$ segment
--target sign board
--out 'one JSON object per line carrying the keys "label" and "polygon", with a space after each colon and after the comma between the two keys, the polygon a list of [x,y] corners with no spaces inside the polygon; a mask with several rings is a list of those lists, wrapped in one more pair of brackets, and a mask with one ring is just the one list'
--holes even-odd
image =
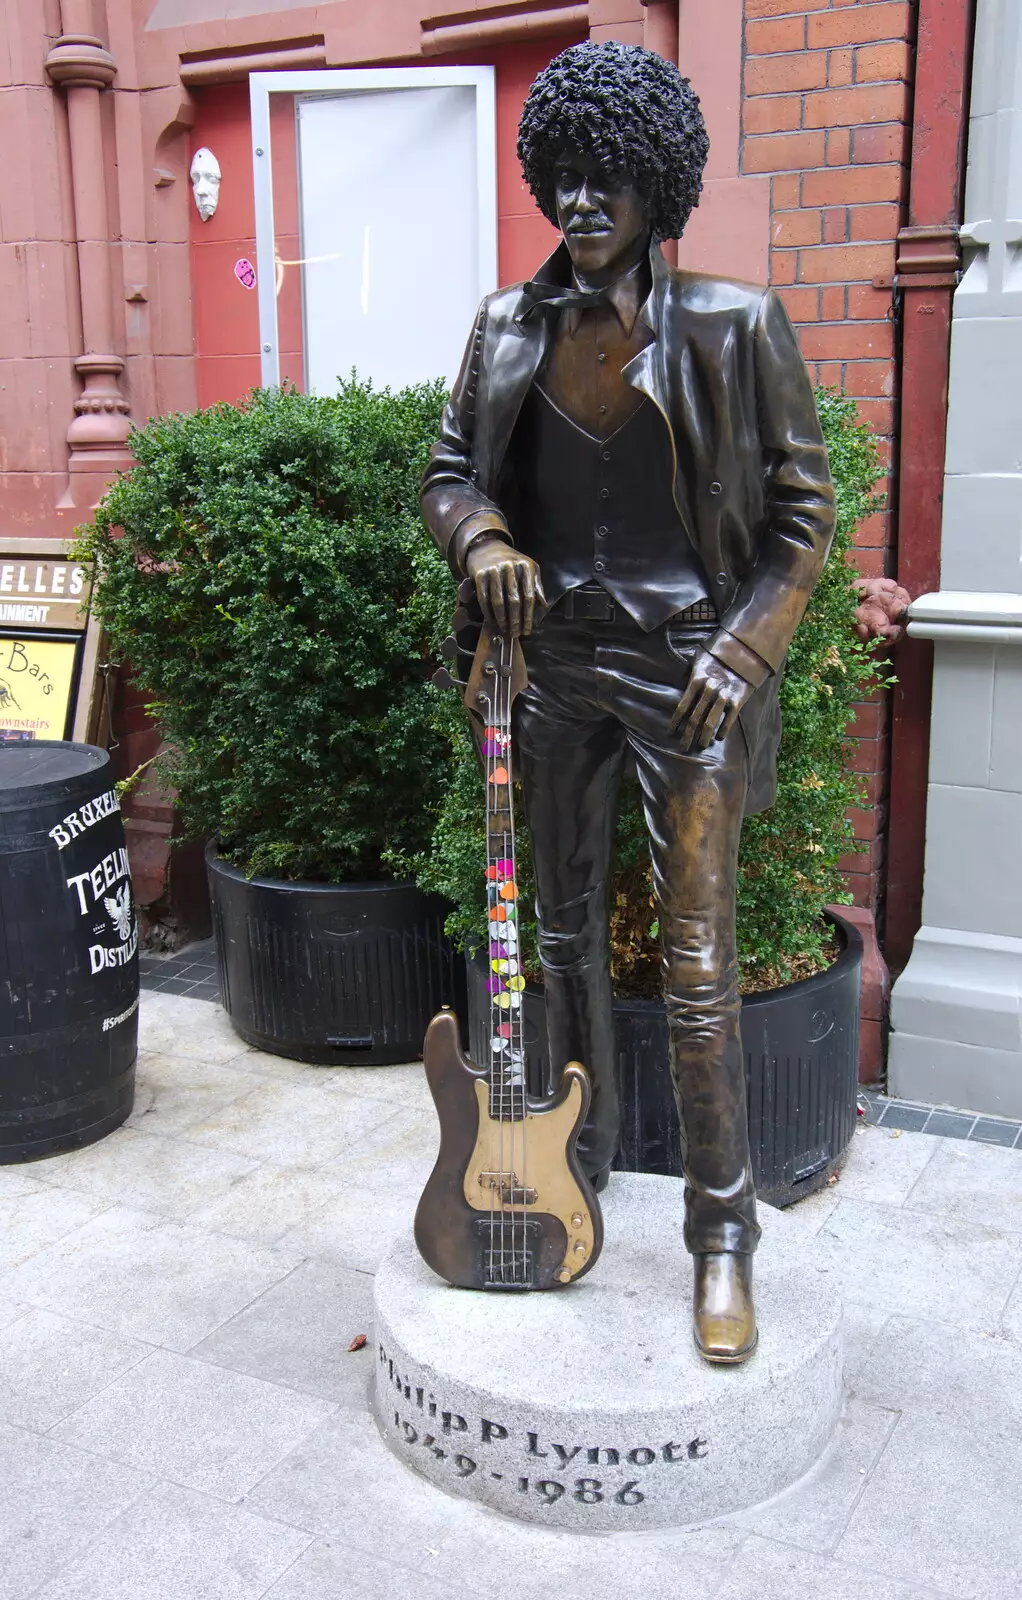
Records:
{"label": "sign board", "polygon": [[86,567],[64,559],[28,559],[5,550],[0,540],[0,627],[14,625],[20,628],[57,628],[84,631],[87,625],[90,584]]}
{"label": "sign board", "polygon": [[41,631],[10,635],[0,629],[0,740],[37,739],[58,740],[68,738],[80,653],[81,635],[58,635]]}
{"label": "sign board", "polygon": [[99,629],[89,612],[92,579],[87,567],[68,558],[66,541],[58,539],[5,539],[0,535],[0,741],[32,739],[74,739],[89,742],[97,741],[96,677],[99,649]]}

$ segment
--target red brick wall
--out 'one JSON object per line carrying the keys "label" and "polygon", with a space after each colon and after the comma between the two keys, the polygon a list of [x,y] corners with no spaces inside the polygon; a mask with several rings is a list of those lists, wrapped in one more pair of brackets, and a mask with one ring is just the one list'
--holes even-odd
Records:
{"label": "red brick wall", "polygon": [[[744,74],[742,171],[771,177],[770,280],[778,288],[797,327],[813,379],[855,397],[862,417],[880,436],[884,466],[890,468],[895,425],[896,329],[891,281],[906,189],[915,7],[904,0],[800,0],[746,0]],[[862,706],[854,731],[860,739],[853,764],[867,779],[867,797],[875,809],[854,812],[856,833],[868,846],[867,854],[845,858],[855,902],[875,909],[881,881],[888,735],[886,703]],[[864,576],[884,576],[889,568],[894,508],[893,485],[885,481],[891,506],[859,529],[857,561]]]}

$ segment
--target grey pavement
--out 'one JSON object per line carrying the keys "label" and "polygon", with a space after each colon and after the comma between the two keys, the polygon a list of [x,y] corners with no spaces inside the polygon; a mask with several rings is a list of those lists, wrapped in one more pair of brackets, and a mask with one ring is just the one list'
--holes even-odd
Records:
{"label": "grey pavement", "polygon": [[942,1600],[1016,1600],[1022,1590],[1022,1149],[888,1126],[860,1126],[840,1181],[795,1208],[818,1262],[845,1295],[848,1405],[831,1449],[811,1474],[774,1501],[707,1527],[668,1533],[583,1536],[519,1524],[449,1496],[417,1477],[383,1447],[368,1411],[373,1273],[393,1232],[408,1227],[435,1149],[435,1124],[419,1067],[307,1068],[246,1047],[215,1003],[163,989],[142,995],[138,1104],[127,1126],[85,1151],[0,1172],[0,1600],[492,1600]]}

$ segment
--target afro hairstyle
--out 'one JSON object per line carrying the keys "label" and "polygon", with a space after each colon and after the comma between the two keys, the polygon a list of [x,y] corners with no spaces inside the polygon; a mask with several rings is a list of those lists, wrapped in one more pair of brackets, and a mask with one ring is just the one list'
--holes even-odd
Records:
{"label": "afro hairstyle", "polygon": [[564,150],[590,152],[608,172],[627,173],[650,208],[654,239],[679,238],[699,197],[709,144],[698,98],[674,64],[639,46],[612,42],[576,44],[557,55],[533,82],[525,103],[519,129],[518,152],[525,180],[545,217],[556,227],[555,163]]}

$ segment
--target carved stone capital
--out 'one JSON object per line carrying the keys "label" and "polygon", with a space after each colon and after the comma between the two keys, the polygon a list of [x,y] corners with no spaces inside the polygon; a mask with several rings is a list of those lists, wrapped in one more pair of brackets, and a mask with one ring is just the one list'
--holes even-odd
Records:
{"label": "carved stone capital", "polygon": [[114,354],[99,354],[89,353],[77,358],[74,364],[83,381],[83,390],[74,404],[76,416],[69,428],[67,438],[72,450],[72,466],[76,456],[117,452],[123,448],[130,431],[129,406],[118,385],[118,378],[124,367],[122,358]]}
{"label": "carved stone capital", "polygon": [[90,87],[100,90],[107,88],[115,77],[117,68],[113,57],[98,37],[84,34],[64,34],[56,41],[45,60],[45,68],[52,83],[62,88]]}

